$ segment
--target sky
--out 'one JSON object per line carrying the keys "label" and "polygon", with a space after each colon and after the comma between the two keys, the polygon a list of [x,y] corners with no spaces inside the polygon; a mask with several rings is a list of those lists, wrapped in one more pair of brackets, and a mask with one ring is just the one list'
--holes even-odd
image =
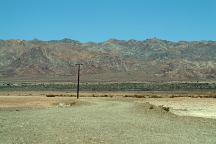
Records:
{"label": "sky", "polygon": [[216,40],[216,0],[0,0],[0,39],[6,40],[11,39],[20,39],[29,40],[33,39],[48,40],[57,40],[65,38],[69,38],[83,42],[99,42],[114,38],[116,39],[127,40],[131,39],[142,40],[150,38],[156,38],[173,41],[179,41],[184,40],[188,41],[201,40]]}

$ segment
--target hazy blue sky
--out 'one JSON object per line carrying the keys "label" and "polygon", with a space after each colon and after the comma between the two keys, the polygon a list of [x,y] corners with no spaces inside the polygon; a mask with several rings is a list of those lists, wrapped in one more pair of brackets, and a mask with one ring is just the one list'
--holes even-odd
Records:
{"label": "hazy blue sky", "polygon": [[31,39],[36,38],[44,40],[69,38],[79,40],[84,42],[89,41],[103,41],[111,38],[124,39],[126,40],[131,39],[143,40],[143,39],[155,37],[163,39],[175,41],[182,40],[216,40],[216,0],[0,0],[0,39]]}

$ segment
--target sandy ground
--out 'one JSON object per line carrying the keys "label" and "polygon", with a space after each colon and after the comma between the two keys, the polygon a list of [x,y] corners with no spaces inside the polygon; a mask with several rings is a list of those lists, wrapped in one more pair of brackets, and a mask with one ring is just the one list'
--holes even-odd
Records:
{"label": "sandy ground", "polygon": [[[150,102],[150,103],[158,106],[163,105],[169,107],[172,112],[178,115],[185,116],[192,116],[199,117],[212,118],[216,119],[216,98],[210,98],[212,97],[216,97],[216,92],[212,91],[191,91],[157,92],[152,91],[146,92],[124,92],[81,92],[80,97],[117,97],[132,98],[141,97],[138,101]],[[49,91],[9,91],[11,92],[4,91],[0,91],[0,108],[4,108],[7,107],[11,108],[22,107],[49,107],[61,102],[65,103],[66,102],[70,104],[74,102],[76,96],[76,92]],[[56,96],[51,98],[46,97],[47,95]],[[157,98],[151,98],[153,97],[159,97]],[[142,97],[145,97],[143,100]]]}
{"label": "sandy ground", "polygon": [[[146,99],[124,98],[117,97],[109,98],[95,98],[85,97],[77,101],[72,97],[66,98],[60,97],[49,98],[42,96],[40,96],[32,100],[32,96],[26,97],[19,97],[14,101],[25,104],[26,109],[22,109],[19,104],[15,107],[11,107],[11,101],[1,96],[0,98],[1,104],[6,103],[0,110],[0,144],[39,144],[89,144],[97,143],[116,144],[158,144],[164,143],[167,144],[187,144],[191,143],[198,144],[216,144],[216,120],[212,119],[178,116],[169,112],[167,112],[158,107],[154,106],[152,109],[150,104],[146,103]],[[35,105],[36,100],[36,106],[43,106],[40,108],[29,107],[28,103]],[[70,106],[68,105],[59,105],[59,103],[63,103],[69,101]],[[150,99],[149,102],[157,104],[155,99]],[[16,97],[10,96],[11,100]],[[6,100],[3,103],[2,98]]]}
{"label": "sandy ground", "polygon": [[216,99],[214,98],[192,98],[187,98],[183,97],[185,98],[171,98],[153,99],[147,99],[143,100],[145,101],[158,106],[161,105],[163,105],[171,108],[171,112],[172,112],[178,115],[185,116],[193,116],[198,117],[211,118],[216,119]]}
{"label": "sandy ground", "polygon": [[64,103],[71,104],[69,103],[73,104],[75,101],[76,103],[76,99],[72,97],[55,97],[37,96],[0,96],[0,109],[4,109],[8,108],[12,109],[13,108],[44,108],[51,107],[60,103]]}

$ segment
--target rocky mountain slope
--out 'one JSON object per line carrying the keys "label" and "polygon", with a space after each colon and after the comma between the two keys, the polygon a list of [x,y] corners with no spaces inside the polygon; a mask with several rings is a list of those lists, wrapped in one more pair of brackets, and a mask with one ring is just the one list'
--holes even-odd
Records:
{"label": "rocky mountain slope", "polygon": [[21,40],[0,40],[0,79],[5,80],[5,79],[28,78],[32,78],[37,79],[41,78],[49,80],[50,79],[67,80],[76,75],[75,63],[82,63],[83,65],[81,73],[82,73],[84,81],[187,81],[214,80],[216,77],[216,41],[198,41],[188,42],[184,41],[178,42],[174,42],[156,39],[148,39],[143,41],[129,40],[128,41],[112,39],[101,43],[83,43],[69,39],[62,39],[64,40],[47,41],[33,40],[29,41]]}

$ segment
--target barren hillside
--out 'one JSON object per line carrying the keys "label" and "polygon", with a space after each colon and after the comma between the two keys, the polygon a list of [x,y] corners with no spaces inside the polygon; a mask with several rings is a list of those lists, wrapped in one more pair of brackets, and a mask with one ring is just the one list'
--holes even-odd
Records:
{"label": "barren hillside", "polygon": [[163,80],[166,81],[170,80],[177,81],[181,80],[185,81],[214,80],[216,77],[216,42],[212,41],[174,42],[156,39],[148,39],[143,41],[131,40],[126,41],[122,40],[111,39],[107,41],[99,43],[90,42],[88,43],[83,43],[69,39],[65,39],[61,40],[49,41],[33,40],[29,41],[21,40],[0,40],[0,78],[3,80],[8,79],[25,78],[34,77],[34,79],[40,78],[47,79],[59,79],[63,81],[75,76],[76,72],[75,63],[84,63],[81,71],[84,81],[93,81],[97,80],[110,81],[159,81]]}

